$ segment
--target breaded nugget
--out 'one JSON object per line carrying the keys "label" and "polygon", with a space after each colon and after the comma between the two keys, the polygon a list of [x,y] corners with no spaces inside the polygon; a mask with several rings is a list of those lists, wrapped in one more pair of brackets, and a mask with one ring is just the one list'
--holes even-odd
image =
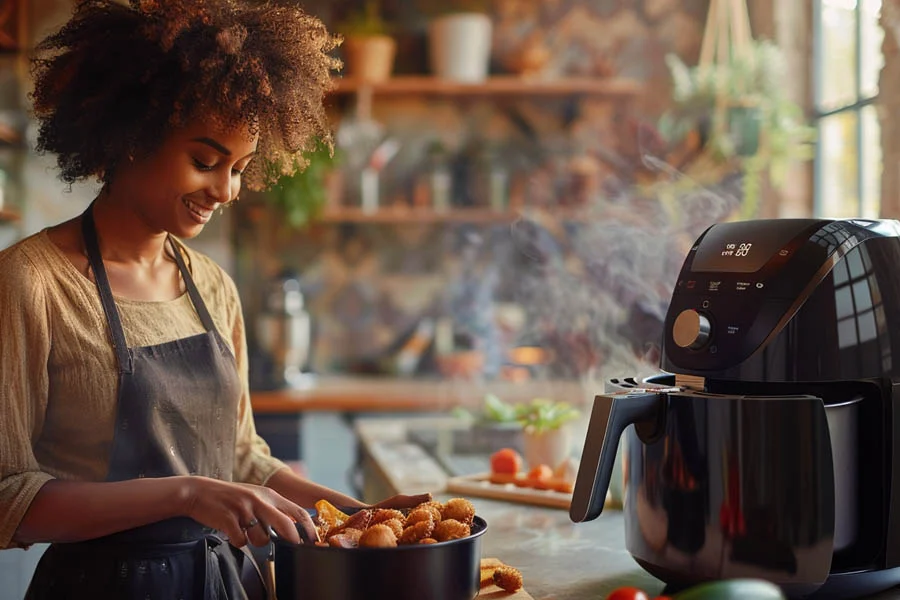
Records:
{"label": "breaded nugget", "polygon": [[419,509],[415,509],[409,513],[406,518],[405,523],[406,526],[411,526],[418,522],[429,520],[434,521],[433,512],[427,508],[423,508]]}
{"label": "breaded nugget", "polygon": [[475,513],[475,508],[471,501],[464,498],[454,498],[447,501],[442,508],[442,520],[452,519],[470,526],[473,521]]}
{"label": "breaded nugget", "polygon": [[425,538],[422,539],[417,543],[422,544],[432,544],[439,543],[435,539],[428,537],[430,538]]}
{"label": "breaded nugget", "polygon": [[442,510],[443,506],[440,502],[433,500],[417,505],[413,510],[414,511],[422,509],[428,510],[432,515],[433,519],[435,523],[442,521]]}
{"label": "breaded nugget", "polygon": [[404,525],[402,521],[396,518],[392,518],[381,523],[391,528],[395,535],[398,539],[400,538],[404,529]]}
{"label": "breaded nugget", "polygon": [[433,520],[429,519],[424,521],[420,521],[404,529],[399,540],[400,544],[411,544],[416,543],[425,538],[432,537],[435,527]]}
{"label": "breaded nugget", "polygon": [[445,519],[434,526],[432,537],[440,542],[450,540],[464,538],[470,536],[470,530],[469,526],[454,519]]}
{"label": "breaded nugget", "polygon": [[403,522],[406,516],[400,510],[379,508],[374,510],[370,521],[369,526],[385,522],[392,519],[397,519]]}
{"label": "breaded nugget", "polygon": [[517,591],[523,586],[523,579],[520,571],[512,567],[504,565],[495,569],[493,573],[493,582],[502,589],[510,593]]}
{"label": "breaded nugget", "polygon": [[384,524],[376,524],[363,532],[359,540],[359,547],[367,547],[371,548],[378,547],[393,547],[397,546],[397,539],[390,527]]}

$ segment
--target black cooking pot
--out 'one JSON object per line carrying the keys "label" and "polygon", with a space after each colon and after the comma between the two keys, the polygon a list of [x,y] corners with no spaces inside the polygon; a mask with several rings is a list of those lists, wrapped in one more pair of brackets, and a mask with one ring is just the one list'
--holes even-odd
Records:
{"label": "black cooking pot", "polygon": [[[390,548],[351,548],[321,547],[308,544],[296,545],[280,540],[275,541],[276,592],[279,600],[472,600],[479,594],[480,586],[481,536],[487,531],[487,523],[480,517],[475,515],[470,537],[431,544],[402,545]],[[315,518],[315,510],[310,513]]]}

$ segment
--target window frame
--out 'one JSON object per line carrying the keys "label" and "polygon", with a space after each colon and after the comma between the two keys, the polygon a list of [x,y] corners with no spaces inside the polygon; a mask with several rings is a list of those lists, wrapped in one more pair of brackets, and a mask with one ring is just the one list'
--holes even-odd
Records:
{"label": "window frame", "polygon": [[[824,82],[823,48],[824,44],[823,29],[823,3],[828,0],[813,0],[812,14],[813,30],[813,119],[819,141],[815,145],[813,167],[813,216],[822,218],[822,194],[824,169],[822,162],[824,158],[821,141],[823,120],[844,113],[855,113],[856,117],[855,129],[856,159],[856,181],[857,201],[855,216],[862,216],[865,199],[865,153],[864,149],[865,135],[863,113],[865,108],[876,104],[879,94],[865,95],[862,88],[863,56],[863,47],[862,43],[863,23],[862,16],[864,0],[857,0],[854,10],[855,30],[855,41],[854,88],[853,101],[833,107],[823,108],[822,101]],[[877,198],[879,214],[881,210],[881,197]]]}

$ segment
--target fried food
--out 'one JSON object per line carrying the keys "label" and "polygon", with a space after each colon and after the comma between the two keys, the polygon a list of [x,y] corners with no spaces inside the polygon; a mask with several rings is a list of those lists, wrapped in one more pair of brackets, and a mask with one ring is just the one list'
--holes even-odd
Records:
{"label": "fried food", "polygon": [[470,535],[470,527],[466,524],[454,519],[446,519],[435,525],[432,537],[440,542],[467,537]]}
{"label": "fried food", "polygon": [[397,539],[392,529],[388,526],[384,524],[377,524],[370,527],[363,532],[359,540],[359,547],[377,548],[386,547],[393,547],[397,546]]}
{"label": "fried food", "polygon": [[418,541],[418,543],[423,544],[431,544],[438,543],[436,539],[430,538],[424,538]]}
{"label": "fried food", "polygon": [[420,510],[424,509],[429,511],[432,515],[433,519],[435,523],[442,521],[442,510],[443,506],[440,502],[433,500],[420,504],[412,510],[414,511]]}
{"label": "fried food", "polygon": [[395,535],[399,539],[403,533],[404,527],[404,523],[399,519],[393,518],[383,522],[383,524],[391,528]]}
{"label": "fried food", "polygon": [[426,520],[417,522],[412,525],[408,526],[404,529],[400,538],[400,544],[414,544],[425,538],[431,537],[435,529],[434,521],[429,518]]}
{"label": "fried food", "polygon": [[426,508],[419,509],[415,509],[409,513],[409,514],[406,518],[406,526],[411,526],[422,521],[435,521],[433,514],[433,511]]}
{"label": "fried food", "polygon": [[482,558],[480,562],[480,588],[482,589],[493,585],[493,574],[496,569],[502,566],[506,566],[499,559],[493,558]]}
{"label": "fried food", "polygon": [[329,546],[345,548],[354,548],[358,547],[363,531],[355,528],[346,528],[342,532],[330,536],[327,541]]}
{"label": "fried food", "polygon": [[380,509],[375,509],[370,522],[370,526],[376,524],[385,522],[392,519],[396,519],[404,522],[406,517],[402,511],[394,509],[388,509],[378,508]]}
{"label": "fried food", "polygon": [[442,520],[454,520],[469,526],[473,523],[475,512],[475,508],[472,502],[464,498],[454,498],[447,501],[442,508]]}
{"label": "fried food", "polygon": [[495,569],[493,573],[493,583],[505,591],[511,593],[521,589],[523,585],[523,579],[520,571],[510,566],[504,565]]}

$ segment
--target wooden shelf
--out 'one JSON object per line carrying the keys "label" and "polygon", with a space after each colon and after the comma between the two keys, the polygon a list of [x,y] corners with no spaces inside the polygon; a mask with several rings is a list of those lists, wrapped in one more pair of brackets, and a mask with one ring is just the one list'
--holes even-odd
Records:
{"label": "wooden shelf", "polygon": [[431,209],[397,208],[384,208],[374,212],[365,212],[358,208],[347,207],[338,209],[326,210],[317,221],[324,223],[363,223],[406,224],[455,223],[509,223],[520,217],[519,213],[511,210],[497,211],[481,208],[458,208],[442,212],[438,212]]}
{"label": "wooden shelf", "polygon": [[468,84],[445,80],[429,76],[398,76],[384,82],[371,84],[349,78],[335,78],[333,94],[351,94],[367,91],[379,95],[419,94],[453,96],[502,95],[562,96],[575,95],[585,95],[626,98],[635,96],[643,91],[643,85],[637,81],[615,78],[586,78],[534,79],[511,76],[497,76],[489,78],[485,82]]}
{"label": "wooden shelf", "polygon": [[0,223],[9,222],[18,222],[21,218],[19,213],[11,209],[4,209],[0,208]]}

